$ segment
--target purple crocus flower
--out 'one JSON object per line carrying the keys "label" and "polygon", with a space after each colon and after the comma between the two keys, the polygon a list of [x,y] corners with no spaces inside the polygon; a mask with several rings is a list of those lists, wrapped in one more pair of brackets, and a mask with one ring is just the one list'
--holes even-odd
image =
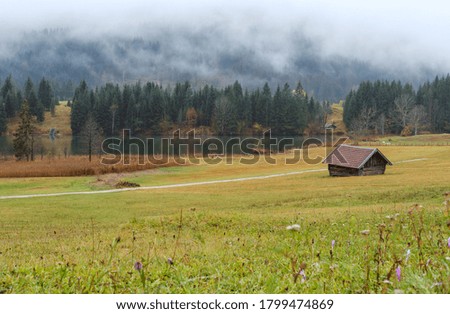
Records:
{"label": "purple crocus flower", "polygon": [[141,271],[143,267],[143,265],[140,261],[136,261],[134,265],[134,269],[138,271]]}
{"label": "purple crocus flower", "polygon": [[448,239],[448,248],[450,248],[450,236]]}
{"label": "purple crocus flower", "polygon": [[396,273],[398,281],[401,281],[401,269],[399,265],[396,269]]}
{"label": "purple crocus flower", "polygon": [[331,242],[331,246],[333,250],[335,245],[335,240],[333,239]]}

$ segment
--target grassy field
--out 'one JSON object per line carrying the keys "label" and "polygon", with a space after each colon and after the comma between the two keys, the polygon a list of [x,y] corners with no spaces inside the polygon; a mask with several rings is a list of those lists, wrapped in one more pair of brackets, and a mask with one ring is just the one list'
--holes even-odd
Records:
{"label": "grassy field", "polygon": [[[450,293],[450,249],[447,242],[450,235],[449,205],[444,204],[444,193],[450,190],[450,147],[391,147],[381,149],[394,163],[383,176],[332,178],[324,171],[261,180],[215,184],[202,186],[108,194],[67,196],[43,198],[0,200],[0,293],[395,293]],[[124,175],[122,179],[146,186],[246,177],[313,169],[325,169],[325,165],[284,165],[285,155],[277,155],[278,165],[269,165],[262,161],[254,165],[226,164],[166,168]],[[0,195],[30,194],[105,189],[98,183],[102,176],[91,177],[0,179]]]}
{"label": "grassy field", "polygon": [[419,146],[450,145],[450,134],[422,134],[424,135],[410,136],[406,137],[398,136],[391,136],[378,139],[377,144],[379,143],[387,145],[404,145]]}

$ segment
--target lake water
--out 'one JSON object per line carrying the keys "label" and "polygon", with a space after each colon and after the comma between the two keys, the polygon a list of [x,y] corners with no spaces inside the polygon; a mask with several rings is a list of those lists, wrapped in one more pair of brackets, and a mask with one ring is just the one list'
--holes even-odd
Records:
{"label": "lake water", "polygon": [[[87,154],[85,147],[80,138],[69,136],[59,136],[54,139],[44,135],[35,137],[34,151],[36,156],[45,156],[50,155],[54,156],[77,155]],[[232,152],[238,153],[242,152],[240,143],[244,142],[249,147],[261,146],[262,136],[244,137],[232,137],[219,136],[215,137],[199,137],[201,145],[195,145],[195,153],[201,153],[203,149],[202,145],[208,144],[210,150],[214,149],[217,153]],[[113,145],[111,147],[121,151],[136,153],[151,153],[156,154],[167,153],[167,149],[173,154],[173,145],[168,145],[169,137],[156,136],[149,139],[142,137],[137,137],[128,142],[124,145],[117,146]],[[285,145],[286,148],[300,148],[305,139],[303,136],[286,136],[282,137],[273,137],[271,141],[276,141],[276,145],[272,146],[272,150],[278,150],[276,147]],[[13,136],[0,136],[0,156],[13,155]],[[181,145],[180,153],[185,153],[188,145]],[[317,140],[324,140],[324,136],[317,136]],[[122,138],[118,137],[116,141]],[[194,142],[190,141],[191,145]]]}

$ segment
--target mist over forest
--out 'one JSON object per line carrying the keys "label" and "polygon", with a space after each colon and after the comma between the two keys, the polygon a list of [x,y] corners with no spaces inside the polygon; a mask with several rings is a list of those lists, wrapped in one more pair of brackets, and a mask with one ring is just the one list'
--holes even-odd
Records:
{"label": "mist over forest", "polygon": [[[94,13],[88,14],[89,9],[73,5],[64,11],[57,7],[54,14],[38,18],[40,6],[35,14],[13,10],[10,17],[4,13],[4,31],[0,36],[0,79],[4,80],[10,73],[21,87],[29,76],[35,81],[45,77],[51,81],[61,83],[71,81],[76,85],[83,79],[91,86],[99,86],[108,82],[117,83],[153,82],[166,85],[189,80],[195,89],[208,84],[221,88],[238,80],[244,88],[253,89],[267,82],[272,89],[287,82],[294,87],[299,80],[309,94],[319,100],[340,100],[364,80],[399,80],[417,85],[449,72],[448,62],[443,62],[447,47],[430,46],[427,40],[436,40],[436,32],[431,33],[422,25],[431,21],[409,18],[407,9],[395,14],[374,5],[369,10],[356,13],[350,17],[344,14],[348,8],[343,5],[336,7],[325,1],[322,7],[281,0],[278,6],[266,1],[259,2],[251,1],[241,5],[235,3],[215,5],[196,0],[188,5],[182,2],[171,2],[176,9],[161,3],[146,5],[133,0],[129,6],[120,7],[113,1],[110,6],[98,7]],[[13,14],[24,14],[22,23],[18,23]],[[382,14],[385,23],[378,23],[374,17]],[[416,30],[409,27],[413,24],[418,25]]]}

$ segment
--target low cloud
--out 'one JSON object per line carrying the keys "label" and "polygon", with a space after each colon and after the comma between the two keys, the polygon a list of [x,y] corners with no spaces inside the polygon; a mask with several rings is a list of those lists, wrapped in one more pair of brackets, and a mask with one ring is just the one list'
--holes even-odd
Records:
{"label": "low cloud", "polygon": [[[75,68],[77,63],[84,67],[93,66],[92,74],[104,79],[125,75],[129,79],[149,79],[170,81],[175,76],[200,80],[227,81],[240,78],[257,82],[272,80],[291,80],[296,74],[307,80],[319,75],[345,76],[345,66],[363,65],[374,74],[382,73],[386,78],[421,79],[425,73],[442,74],[450,72],[450,45],[446,34],[450,24],[441,1],[429,0],[426,5],[418,1],[339,1],[247,1],[243,2],[217,1],[87,1],[66,3],[58,1],[18,1],[8,4],[9,8],[0,13],[4,31],[0,34],[0,60],[12,60],[23,65],[27,49],[30,54],[39,53],[42,61],[71,62]],[[104,59],[107,70],[94,67],[99,58]],[[93,46],[98,52],[94,54],[88,46]],[[72,51],[69,46],[75,43],[77,48]],[[41,49],[43,44],[48,56]],[[51,31],[42,33],[45,28]],[[84,43],[88,47],[80,48]]]}

